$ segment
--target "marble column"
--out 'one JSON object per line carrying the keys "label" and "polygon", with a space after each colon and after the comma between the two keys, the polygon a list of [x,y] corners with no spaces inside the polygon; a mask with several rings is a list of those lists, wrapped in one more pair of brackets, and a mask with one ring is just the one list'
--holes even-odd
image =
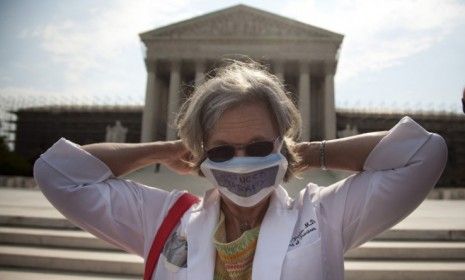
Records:
{"label": "marble column", "polygon": [[171,64],[171,70],[169,86],[168,112],[168,116],[167,131],[166,136],[167,140],[173,140],[177,139],[177,130],[175,126],[175,119],[179,109],[180,91],[179,93],[181,81],[180,65],[180,61],[173,61]]}
{"label": "marble column", "polygon": [[310,93],[311,86],[310,81],[310,71],[308,63],[301,63],[299,69],[300,70],[299,77],[299,97],[298,104],[302,119],[302,130],[301,141],[310,141],[311,137],[311,125],[310,118],[311,114]]}
{"label": "marble column", "polygon": [[205,72],[206,68],[205,63],[204,61],[196,61],[195,64],[195,85],[196,87],[200,85],[205,79]]}
{"label": "marble column", "polygon": [[336,114],[335,109],[334,86],[334,74],[330,73],[327,73],[324,80],[324,139],[332,139],[336,138]]}
{"label": "marble column", "polygon": [[284,63],[281,61],[277,61],[273,63],[274,72],[275,74],[281,82],[284,82]]}
{"label": "marble column", "polygon": [[159,113],[160,92],[157,75],[156,66],[156,62],[149,62],[149,66],[147,68],[147,81],[145,101],[145,105],[143,110],[143,114],[141,130],[141,142],[148,142],[158,140],[154,138],[156,138],[157,132],[157,120],[159,117],[160,111]]}

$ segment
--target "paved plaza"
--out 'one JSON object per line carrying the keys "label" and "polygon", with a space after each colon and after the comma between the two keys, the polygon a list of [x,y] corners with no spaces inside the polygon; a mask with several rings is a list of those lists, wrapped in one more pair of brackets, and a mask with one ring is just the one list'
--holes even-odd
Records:
{"label": "paved plaza", "polygon": [[[394,227],[394,229],[443,230],[454,230],[465,231],[465,200],[425,200],[415,211],[399,224]],[[0,188],[0,211],[3,215],[7,214],[23,216],[33,216],[55,218],[62,218],[61,214],[53,208],[39,190],[27,190]],[[151,186],[162,187],[168,190],[176,188],[181,189],[186,189],[200,196],[210,185],[206,180],[197,176],[173,176],[173,173],[163,168],[160,173],[153,173],[154,168],[150,167],[132,174],[128,177]],[[327,185],[339,179],[344,177],[344,173],[324,173],[317,171],[307,173],[306,178],[292,180],[287,187],[290,194],[294,197],[305,184],[306,180],[311,179],[321,185]]]}

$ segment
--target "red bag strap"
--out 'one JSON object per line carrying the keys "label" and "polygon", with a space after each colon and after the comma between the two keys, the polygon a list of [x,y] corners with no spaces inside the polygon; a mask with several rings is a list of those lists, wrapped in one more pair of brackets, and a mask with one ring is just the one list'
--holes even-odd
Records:
{"label": "red bag strap", "polygon": [[185,193],[181,195],[170,209],[168,213],[157,232],[155,238],[153,242],[146,262],[144,274],[144,280],[149,280],[151,279],[158,261],[159,257],[168,238],[174,228],[179,222],[184,213],[193,205],[199,201],[199,198],[189,193]]}

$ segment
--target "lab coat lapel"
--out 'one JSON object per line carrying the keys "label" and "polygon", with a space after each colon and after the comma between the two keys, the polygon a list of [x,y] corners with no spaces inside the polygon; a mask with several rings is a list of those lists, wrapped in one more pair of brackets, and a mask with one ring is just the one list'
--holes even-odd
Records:
{"label": "lab coat lapel", "polygon": [[276,280],[280,279],[283,262],[286,255],[298,215],[297,210],[293,209],[291,201],[286,192],[281,186],[276,191],[273,196],[268,210],[261,225],[259,237],[255,253],[253,266],[252,279],[259,279]]}
{"label": "lab coat lapel", "polygon": [[205,197],[198,209],[196,209],[191,213],[186,230],[188,245],[187,279],[193,280],[204,279],[213,279],[215,260],[216,255],[214,245],[212,241],[214,228],[218,222],[219,210],[219,201],[218,194],[211,190]]}

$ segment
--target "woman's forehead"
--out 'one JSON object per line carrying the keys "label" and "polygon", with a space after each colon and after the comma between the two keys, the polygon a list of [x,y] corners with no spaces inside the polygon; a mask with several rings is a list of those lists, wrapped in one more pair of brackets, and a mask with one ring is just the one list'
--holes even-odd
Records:
{"label": "woman's forehead", "polygon": [[274,120],[269,111],[263,103],[247,103],[230,109],[225,111],[209,133],[207,141],[208,144],[222,144],[226,143],[235,144],[240,144],[263,140],[269,140],[277,136],[277,130],[273,120]]}

